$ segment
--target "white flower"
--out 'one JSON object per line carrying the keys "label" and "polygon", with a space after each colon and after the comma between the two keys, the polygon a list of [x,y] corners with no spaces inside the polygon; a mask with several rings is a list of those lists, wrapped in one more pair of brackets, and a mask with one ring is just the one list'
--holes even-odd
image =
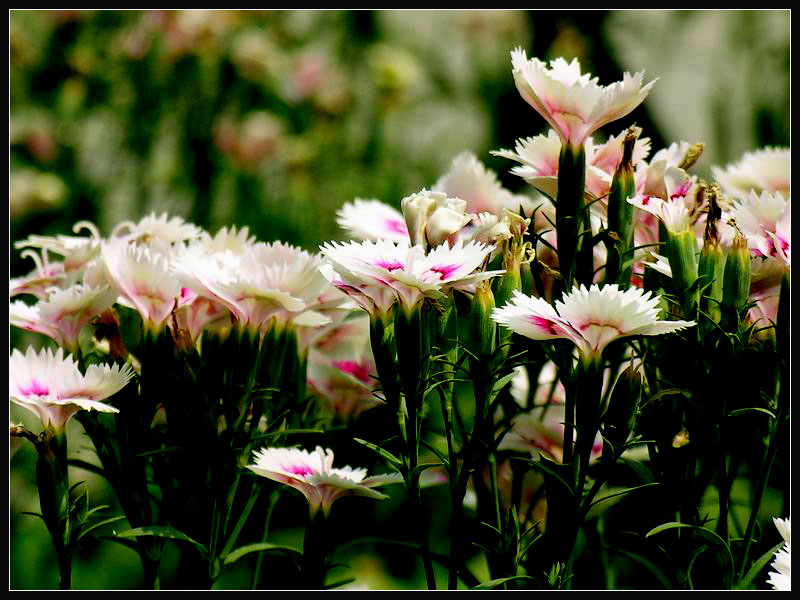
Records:
{"label": "white flower", "polygon": [[689,230],[691,225],[689,209],[684,201],[684,197],[691,196],[690,191],[695,184],[682,169],[674,167],[668,167],[664,179],[666,190],[664,198],[643,194],[627,199],[629,203],[657,217],[671,233],[679,233]]}
{"label": "white flower", "polygon": [[527,196],[519,194],[513,194],[502,186],[498,180],[495,172],[485,167],[472,153],[466,152],[460,154],[454,159],[448,172],[438,179],[432,189],[452,197],[460,198],[466,202],[465,212],[474,214],[489,213],[499,217],[503,215],[504,208],[519,214],[521,206],[525,215],[530,215],[534,207],[532,199]]}
{"label": "white flower", "polygon": [[779,193],[785,197],[790,196],[791,164],[791,148],[767,147],[756,151],[745,153],[739,161],[722,168],[713,165],[711,169],[713,174],[723,192],[741,201],[745,201],[753,190],[757,195],[767,191],[772,194]]}
{"label": "white flower", "polygon": [[73,352],[77,350],[80,330],[94,317],[115,303],[117,292],[108,286],[94,287],[78,284],[63,290],[53,288],[48,298],[34,305],[29,305],[21,301],[10,303],[10,325],[47,335],[69,351]]}
{"label": "white flower", "polygon": [[197,294],[225,306],[243,324],[257,329],[267,327],[273,317],[282,323],[294,322],[308,325],[327,323],[328,319],[309,310],[328,282],[319,271],[320,258],[298,248],[278,242],[268,244],[261,242],[243,248],[241,255],[228,250],[221,252],[206,252],[204,244],[194,244],[178,253],[174,261],[174,271],[182,285]]}
{"label": "white flower", "polygon": [[111,237],[123,239],[130,242],[148,242],[153,239],[159,239],[170,244],[194,239],[200,236],[202,231],[199,227],[185,222],[183,218],[177,216],[169,218],[166,212],[156,217],[154,212],[142,218],[137,224],[131,221],[125,221],[117,225],[112,232]]}
{"label": "white flower", "polygon": [[310,510],[313,515],[321,508],[327,517],[332,504],[337,498],[345,496],[364,496],[382,500],[387,496],[371,488],[403,481],[399,474],[390,474],[367,477],[366,469],[354,469],[349,466],[333,468],[333,451],[318,446],[314,452],[310,452],[295,448],[264,448],[254,452],[254,463],[247,467],[259,475],[290,486],[301,492],[308,500]]}
{"label": "white flower", "polygon": [[[531,411],[516,415],[512,420],[511,428],[499,443],[498,450],[512,450],[530,453],[534,458],[542,452],[550,459],[560,463],[563,459],[563,448],[565,413],[566,408],[564,404],[550,404],[543,406],[536,406]],[[602,437],[598,431],[592,448],[591,461],[597,460],[602,453]],[[576,438],[578,432],[574,432]]]}
{"label": "white flower", "polygon": [[783,519],[773,518],[773,522],[784,540],[784,546],[775,553],[775,557],[770,566],[776,571],[769,571],[768,583],[776,590],[781,591],[791,591],[791,577],[790,518]]}
{"label": "white flower", "polygon": [[426,249],[437,246],[446,241],[454,242],[458,233],[472,218],[466,214],[466,201],[455,197],[450,197],[444,193],[424,189],[419,192],[406,197],[401,202],[401,207],[407,226],[410,240],[413,245],[418,245]]}
{"label": "white flower", "polygon": [[[492,151],[492,154],[513,160],[521,164],[513,167],[510,172],[521,177],[535,188],[551,198],[556,198],[558,186],[558,170],[561,141],[556,132],[551,128],[546,136],[542,135],[516,140],[514,151],[506,150]],[[585,175],[585,192],[587,201],[606,196],[610,190],[611,182],[622,155],[622,144],[625,136],[624,132],[616,136],[612,136],[603,144],[596,144],[591,137],[587,138],[585,145],[586,166]],[[643,137],[635,142],[632,160],[634,165],[641,163],[649,152],[650,140]]]}
{"label": "white flower", "polygon": [[346,203],[337,212],[337,223],[353,238],[359,240],[370,240],[387,239],[399,242],[408,241],[409,237],[408,230],[405,219],[402,213],[393,207],[376,199],[363,199],[357,198],[351,203]]}
{"label": "white flower", "polygon": [[571,340],[575,343],[584,361],[595,362],[600,360],[603,349],[611,342],[620,338],[638,335],[660,335],[695,325],[695,322],[658,320],[659,297],[635,287],[622,291],[615,285],[598,286],[593,284],[589,289],[583,286],[570,292],[552,306],[543,299],[527,296],[516,290],[510,303],[493,311],[492,319],[517,333],[536,340],[544,340],[562,338]]}
{"label": "white flower", "polygon": [[482,271],[478,270],[495,247],[473,242],[465,244],[460,240],[454,243],[452,247],[446,242],[432,250],[426,255],[423,246],[400,244],[385,240],[375,242],[369,242],[342,244],[335,242],[326,243],[321,248],[322,254],[330,260],[341,282],[333,284],[359,302],[362,293],[367,293],[376,286],[390,289],[405,308],[410,309],[425,297],[444,299],[447,289],[461,289],[469,292],[474,290],[474,284],[499,274],[504,271]]}
{"label": "white flower", "polygon": [[736,203],[730,212],[730,217],[734,220],[737,227],[748,240],[748,245],[752,253],[758,256],[773,257],[779,257],[788,267],[790,264],[791,212],[790,198],[784,199],[780,193],[771,194],[765,191],[759,195],[752,190],[746,199]]}
{"label": "white flower", "polygon": [[136,309],[146,323],[160,327],[166,323],[171,314],[182,287],[171,272],[171,247],[159,238],[154,238],[147,244],[132,244],[123,239],[115,238],[103,243],[101,252],[108,281],[120,294],[120,301]]}
{"label": "white flower", "polygon": [[90,365],[82,375],[73,357],[63,355],[63,349],[59,348],[55,354],[48,348],[37,354],[30,346],[24,355],[14,348],[9,361],[9,394],[12,401],[38,415],[44,427],[51,426],[58,431],[62,430],[73,414],[80,410],[97,410],[103,412],[119,412],[116,408],[100,401],[113,395],[125,386],[134,374],[129,364],[124,366]]}
{"label": "white flower", "polygon": [[642,86],[644,71],[631,76],[627,71],[623,76],[623,80],[606,87],[599,85],[597,78],[591,78],[589,74],[582,74],[577,59],[568,64],[562,57],[550,62],[550,68],[536,58],[527,59],[526,52],[520,47],[511,52],[514,79],[518,90],[522,96],[556,131],[563,142],[580,147],[591,134],[605,124],[623,117],[632,111],[644,100],[655,81]]}

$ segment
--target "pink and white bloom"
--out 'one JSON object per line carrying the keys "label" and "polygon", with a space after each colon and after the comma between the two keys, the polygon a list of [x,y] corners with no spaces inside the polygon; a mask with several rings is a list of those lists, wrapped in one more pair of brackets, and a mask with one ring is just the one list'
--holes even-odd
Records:
{"label": "pink and white bloom", "polygon": [[[514,151],[503,149],[491,153],[521,163],[511,168],[511,173],[521,177],[535,188],[551,198],[555,198],[557,194],[559,157],[561,148],[561,141],[556,132],[551,128],[547,134],[516,140]],[[622,156],[622,144],[625,136],[624,132],[616,136],[612,136],[603,144],[596,144],[591,137],[587,138],[585,144],[586,167],[585,174],[585,189],[587,201],[605,196],[609,193],[612,179]],[[651,140],[642,137],[635,142],[632,159],[634,166],[639,164],[648,156]]]}
{"label": "pink and white bloom", "polygon": [[9,319],[12,326],[44,334],[51,338],[70,352],[77,351],[80,331],[86,325],[97,315],[113,305],[117,297],[117,292],[108,286],[94,287],[77,284],[63,290],[53,288],[48,298],[30,306],[22,301],[10,303]]}
{"label": "pink and white bloom", "polygon": [[381,239],[387,239],[398,242],[407,242],[409,238],[408,230],[405,219],[402,213],[390,205],[375,199],[364,199],[356,198],[353,202],[344,204],[337,212],[337,223],[354,239],[375,241]]}
{"label": "pink and white bloom", "polygon": [[446,241],[455,242],[461,229],[471,221],[471,216],[466,213],[467,204],[465,200],[455,197],[450,197],[444,193],[424,189],[419,192],[406,197],[401,202],[401,207],[407,226],[410,240],[413,245],[418,245],[426,249],[438,246]]}
{"label": "pink and white bloom", "polygon": [[587,363],[596,363],[600,361],[603,349],[611,342],[621,338],[639,335],[659,335],[679,330],[695,325],[693,321],[668,321],[658,320],[660,298],[633,286],[624,291],[614,284],[601,287],[596,285],[574,289],[553,305],[542,299],[528,296],[516,290],[510,303],[493,311],[492,317],[495,321],[517,333],[536,340],[545,340],[562,338],[571,340],[577,347],[583,361]]}
{"label": "pink and white bloom", "polygon": [[752,254],[757,256],[772,257],[780,258],[786,265],[790,267],[791,209],[790,198],[784,199],[780,193],[771,194],[763,191],[760,195],[752,190],[746,199],[735,204],[729,214],[738,228],[747,239]]}
{"label": "pink and white bloom", "polygon": [[[505,435],[498,446],[498,450],[511,450],[529,453],[534,457],[544,454],[548,458],[557,462],[561,463],[563,459],[563,449],[565,414],[566,408],[564,404],[550,404],[543,406],[537,406],[528,412],[519,414],[512,419],[511,429]],[[603,443],[600,433],[598,432],[592,447],[591,459],[592,463],[601,456]]]}
{"label": "pink and white bloom", "polygon": [[58,431],[63,430],[70,418],[79,410],[96,410],[102,412],[118,412],[117,408],[102,402],[122,389],[132,379],[133,371],[130,365],[90,365],[84,375],[80,371],[77,363],[70,355],[64,356],[61,347],[54,353],[49,348],[37,353],[30,346],[24,355],[14,348],[9,361],[9,390],[10,400],[36,414],[41,420],[44,427],[51,427]]}
{"label": "pink and white bloom", "polygon": [[752,191],[759,195],[763,192],[773,194],[778,193],[787,198],[790,194],[791,168],[791,153],[790,148],[777,147],[767,147],[756,151],[745,153],[739,161],[724,167],[712,166],[711,170],[722,191],[740,201],[745,201]]}
{"label": "pink and white bloom", "polygon": [[196,294],[226,307],[242,325],[259,329],[267,327],[273,318],[283,324],[291,322],[306,325],[320,325],[330,320],[312,311],[314,302],[328,283],[319,271],[320,257],[295,247],[279,242],[268,244],[260,242],[244,249],[240,255],[226,249],[222,252],[207,252],[203,244],[193,244],[178,253],[173,263],[173,270],[181,285]]}
{"label": "pink and white bloom", "polygon": [[528,59],[525,50],[517,48],[511,52],[514,80],[518,90],[524,99],[555,129],[563,143],[577,147],[581,146],[592,133],[604,125],[627,115],[645,99],[656,80],[643,86],[643,71],[633,75],[624,72],[623,80],[608,86],[599,86],[597,78],[591,78],[589,74],[581,74],[579,62],[575,59],[569,64],[561,57],[550,62],[550,67],[536,58]]}
{"label": "pink and white bloom", "polygon": [[332,503],[338,498],[346,496],[362,496],[378,499],[383,499],[388,497],[372,488],[403,481],[398,473],[367,477],[366,469],[347,467],[333,468],[333,450],[317,447],[313,453],[296,448],[264,448],[254,452],[254,463],[247,466],[255,473],[277,482],[287,485],[301,492],[308,500],[310,512],[313,516],[321,508],[325,516],[329,515]]}
{"label": "pink and white bloom", "polygon": [[[329,260],[340,279],[334,284],[358,302],[376,286],[391,290],[400,303],[407,309],[415,307],[423,298],[444,299],[449,289],[459,289],[469,292],[474,291],[474,284],[504,272],[478,270],[495,247],[474,242],[464,243],[460,240],[451,245],[446,242],[426,253],[421,245],[410,246],[385,240],[374,242],[353,242],[346,244],[330,242],[321,246],[322,254]],[[384,304],[381,308],[389,308]]]}
{"label": "pink and white bloom", "polygon": [[773,522],[784,540],[784,546],[776,552],[771,567],[775,570],[769,572],[769,577],[767,581],[775,590],[782,591],[791,591],[791,551],[790,518],[783,519],[773,518]]}
{"label": "pink and white bloom", "polygon": [[124,221],[118,224],[112,232],[111,237],[124,239],[129,242],[146,243],[153,239],[158,239],[170,244],[187,241],[197,238],[201,235],[202,231],[199,227],[190,223],[186,223],[183,218],[176,216],[169,218],[166,212],[158,216],[153,212],[136,223],[132,221]]}
{"label": "pink and white bloom", "polygon": [[158,328],[163,327],[171,315],[182,287],[171,271],[172,249],[167,243],[158,239],[153,239],[147,244],[133,244],[123,239],[114,238],[103,243],[101,252],[107,280],[119,293],[119,302],[132,307],[139,312],[144,322]]}
{"label": "pink and white bloom", "polygon": [[450,169],[433,184],[432,191],[443,193],[450,197],[460,198],[466,202],[465,212],[473,214],[489,213],[498,217],[502,217],[506,209],[518,214],[522,206],[524,215],[529,216],[532,212],[535,205],[530,197],[520,194],[514,194],[502,186],[498,180],[495,172],[489,169],[471,153],[465,152],[460,154],[452,161]]}
{"label": "pink and white bloom", "polygon": [[73,227],[73,232],[77,233],[84,229],[89,231],[90,236],[68,236],[64,235],[48,236],[31,235],[26,239],[15,243],[14,247],[18,249],[23,248],[36,248],[59,255],[63,257],[63,267],[65,272],[73,272],[84,266],[98,256],[102,239],[96,226],[88,221],[78,221]]}
{"label": "pink and white bloom", "polygon": [[675,234],[690,230],[692,223],[690,216],[690,211],[684,199],[690,196],[690,192],[695,185],[694,181],[681,169],[674,167],[668,167],[664,179],[666,193],[664,198],[643,194],[627,199],[627,202],[646,212],[655,216],[664,224],[668,231]]}

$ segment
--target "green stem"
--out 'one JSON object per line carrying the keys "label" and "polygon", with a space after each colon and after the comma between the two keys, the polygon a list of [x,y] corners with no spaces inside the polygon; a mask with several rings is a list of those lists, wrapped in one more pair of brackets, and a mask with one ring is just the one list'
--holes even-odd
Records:
{"label": "green stem", "polygon": [[[272,513],[279,497],[280,493],[280,489],[275,489],[270,495],[261,540],[262,544],[266,542],[268,535]],[[264,552],[259,552],[257,555],[255,565],[251,577],[250,589],[253,590],[257,589],[263,560]]]}

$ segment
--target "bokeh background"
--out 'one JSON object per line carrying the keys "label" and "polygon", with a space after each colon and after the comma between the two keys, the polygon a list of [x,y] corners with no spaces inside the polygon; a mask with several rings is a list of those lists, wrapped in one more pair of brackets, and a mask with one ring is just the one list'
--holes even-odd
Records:
{"label": "bokeh background", "polygon": [[[538,59],[575,58],[605,86],[621,78],[622,71],[646,71],[645,80],[660,78],[646,101],[627,118],[601,130],[599,137],[615,134],[636,121],[656,151],[675,141],[705,142],[705,152],[693,171],[703,176],[759,147],[790,145],[790,11],[444,11],[387,10],[383,11],[10,11],[9,15],[9,276],[20,276],[34,267],[12,244],[32,234],[69,234],[74,223],[88,218],[107,236],[116,223],[166,211],[215,232],[224,225],[246,226],[261,241],[281,240],[314,251],[325,241],[346,237],[334,222],[337,208],[355,198],[376,198],[398,207],[403,197],[433,184],[459,152],[470,151],[492,169],[512,192],[526,191],[524,181],[509,174],[509,161],[489,155],[491,149],[512,148],[516,139],[545,132],[545,122],[517,94],[511,73],[510,50],[520,45]],[[55,555],[42,522],[21,512],[38,510],[31,447],[13,445],[10,449],[10,589],[44,589],[57,587]],[[86,589],[135,588],[140,574],[136,554],[109,542],[88,543],[76,559],[75,586]],[[413,556],[402,554],[385,561],[375,553],[354,553],[351,570],[370,574],[369,586],[386,588],[423,587]],[[390,515],[399,507],[386,501],[378,507],[354,498],[354,513],[341,513],[352,529],[391,536]],[[74,480],[89,479],[96,502],[114,503],[100,481],[81,471]],[[11,348],[42,341],[10,330]],[[241,585],[234,571],[219,582],[220,587]],[[290,542],[303,531],[277,528]],[[28,417],[12,409],[12,417],[23,422]],[[284,522],[297,521],[290,507]]]}

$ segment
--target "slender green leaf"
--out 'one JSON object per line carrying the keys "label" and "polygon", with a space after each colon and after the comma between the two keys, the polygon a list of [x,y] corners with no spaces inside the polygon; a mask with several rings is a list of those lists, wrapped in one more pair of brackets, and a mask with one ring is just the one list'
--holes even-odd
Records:
{"label": "slender green leaf", "polygon": [[612,498],[629,493],[638,489],[654,486],[660,484],[657,482],[652,482],[630,488],[595,499],[589,506],[592,507],[599,503]]}
{"label": "slender green leaf", "polygon": [[752,407],[748,408],[737,409],[730,412],[727,416],[734,416],[745,413],[750,412],[760,412],[764,413],[768,415],[774,420],[777,416],[771,411],[767,409],[759,407]]}
{"label": "slender green leaf", "polygon": [[352,438],[357,442],[371,449],[385,459],[390,465],[399,470],[402,465],[402,461],[388,451],[368,441],[357,438]]}
{"label": "slender green leaf", "polygon": [[529,576],[525,575],[517,575],[519,576],[514,576],[496,579],[483,583],[477,586],[472,588],[472,590],[488,590],[493,589],[507,582],[514,580],[519,580],[524,579],[529,580],[533,580],[533,578]]}
{"label": "slender green leaf", "polygon": [[735,588],[741,590],[746,589],[750,589],[754,580],[761,572],[765,567],[773,558],[776,552],[783,546],[784,542],[779,542],[755,561],[752,564],[749,570],[736,585]]}
{"label": "slender green leaf", "polygon": [[295,557],[302,557],[302,553],[296,549],[290,547],[264,542],[259,543],[254,543],[242,546],[233,550],[224,558],[224,565],[232,564],[244,556],[252,553],[266,551],[277,551],[285,553]]}
{"label": "slender green leaf", "polygon": [[166,526],[146,526],[127,530],[116,534],[119,537],[128,537],[151,536],[159,537],[173,540],[189,542],[197,547],[201,552],[205,559],[208,557],[208,550],[200,543],[196,541],[174,528]]}
{"label": "slender green leaf", "polygon": [[123,520],[126,518],[123,516],[116,516],[95,523],[83,529],[78,537],[78,541],[79,540],[87,535],[91,532],[105,525]]}

